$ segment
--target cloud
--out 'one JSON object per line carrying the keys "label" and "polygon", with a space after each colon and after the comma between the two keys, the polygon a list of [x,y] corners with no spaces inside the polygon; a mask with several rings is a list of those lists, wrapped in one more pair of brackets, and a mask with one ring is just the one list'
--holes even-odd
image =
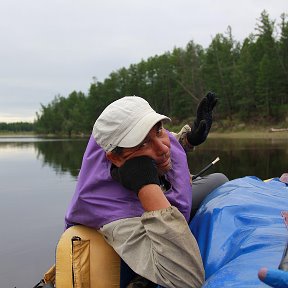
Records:
{"label": "cloud", "polygon": [[248,0],[236,1],[220,0],[216,1],[208,0],[197,1],[191,0],[109,0],[105,1],[95,0],[84,0],[80,1],[72,0],[7,0],[0,3],[0,37],[1,41],[0,66],[0,119],[11,122],[9,119],[23,119],[29,115],[32,119],[40,108],[40,103],[47,104],[58,94],[66,96],[74,90],[86,93],[94,76],[100,81],[104,80],[111,72],[138,62],[149,57],[169,51],[175,47],[185,47],[188,42],[192,40],[196,43],[206,47],[211,43],[211,39],[218,33],[225,33],[229,24],[235,39],[241,41],[254,31],[255,25],[262,11],[266,9],[272,19],[280,19],[280,14],[288,10],[288,0]]}

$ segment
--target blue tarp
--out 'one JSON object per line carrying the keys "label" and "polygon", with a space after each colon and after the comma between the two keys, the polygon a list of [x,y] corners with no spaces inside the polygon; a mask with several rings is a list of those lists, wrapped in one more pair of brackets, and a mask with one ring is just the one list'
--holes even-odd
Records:
{"label": "blue tarp", "polygon": [[258,279],[257,275],[258,269],[264,266],[273,269],[277,268],[281,260],[286,245],[288,240],[288,232],[282,214],[283,211],[288,211],[288,189],[287,185],[279,181],[278,177],[268,182],[264,182],[256,177],[250,177],[236,179],[228,182],[212,192],[204,201],[196,215],[190,224],[190,227],[198,242],[203,260],[206,273],[206,277],[205,288],[216,287],[268,287]]}

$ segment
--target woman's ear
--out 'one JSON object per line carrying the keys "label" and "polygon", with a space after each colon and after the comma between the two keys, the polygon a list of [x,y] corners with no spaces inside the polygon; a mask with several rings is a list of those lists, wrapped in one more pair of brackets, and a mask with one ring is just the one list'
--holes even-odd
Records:
{"label": "woman's ear", "polygon": [[111,152],[106,152],[106,156],[108,160],[112,162],[116,167],[119,167],[123,165],[124,161],[123,157],[122,157],[118,154]]}

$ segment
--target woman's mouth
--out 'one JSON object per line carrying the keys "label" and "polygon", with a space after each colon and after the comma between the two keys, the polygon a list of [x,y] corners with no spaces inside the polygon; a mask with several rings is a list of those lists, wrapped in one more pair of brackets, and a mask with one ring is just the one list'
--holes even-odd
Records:
{"label": "woman's mouth", "polygon": [[164,160],[162,161],[157,163],[157,167],[162,170],[165,169],[165,171],[168,167],[170,170],[171,166],[171,159],[169,153],[167,156],[167,154],[163,156],[164,158]]}

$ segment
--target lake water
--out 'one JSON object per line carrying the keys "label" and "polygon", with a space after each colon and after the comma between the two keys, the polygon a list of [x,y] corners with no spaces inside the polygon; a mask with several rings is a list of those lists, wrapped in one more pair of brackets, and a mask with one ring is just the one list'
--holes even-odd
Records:
{"label": "lake water", "polygon": [[[33,287],[42,277],[43,273],[54,263],[55,247],[64,227],[64,217],[67,207],[74,192],[79,170],[88,139],[73,140],[30,138],[0,138],[0,178],[1,182],[0,201],[1,236],[0,241],[0,287],[11,288]],[[251,175],[264,179],[280,176],[283,172],[288,172],[288,140],[232,140],[208,139],[204,144],[189,155],[189,165],[192,172],[196,173],[218,156],[220,160],[209,172],[219,171],[224,173],[231,179]]]}

